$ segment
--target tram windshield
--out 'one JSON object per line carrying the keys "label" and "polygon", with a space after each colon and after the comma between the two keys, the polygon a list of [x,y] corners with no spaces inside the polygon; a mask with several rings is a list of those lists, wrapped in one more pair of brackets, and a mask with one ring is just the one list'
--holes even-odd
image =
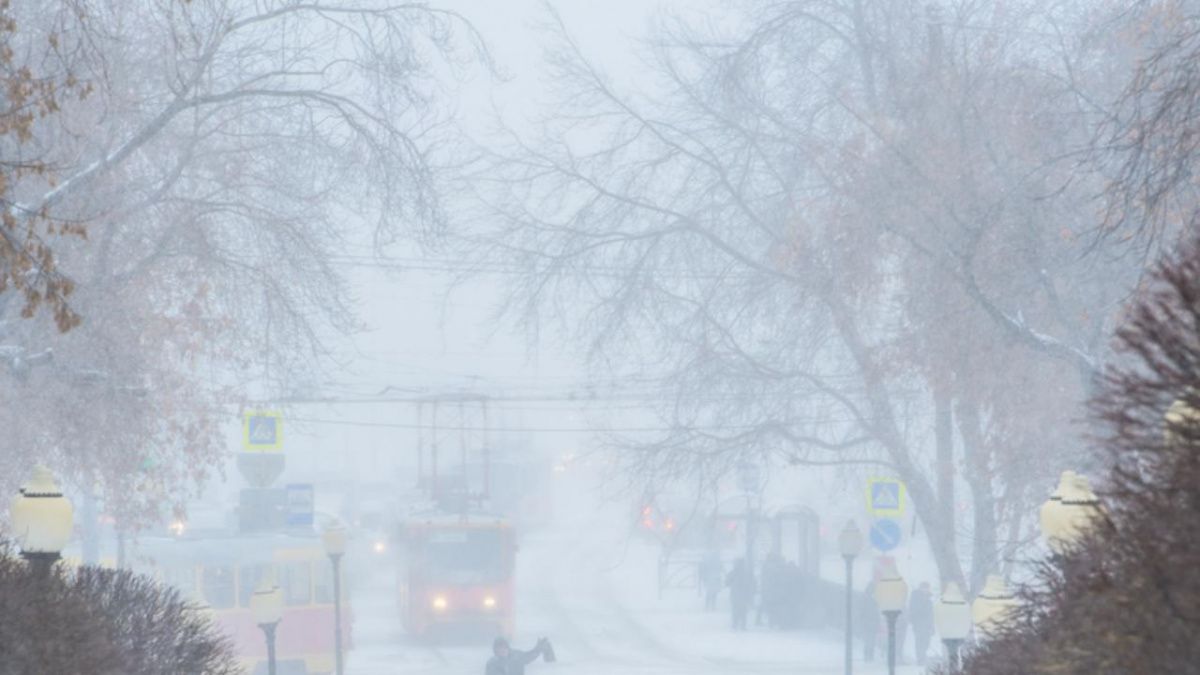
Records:
{"label": "tram windshield", "polygon": [[504,579],[509,574],[504,536],[499,530],[476,529],[431,532],[425,541],[424,552],[425,572],[431,581],[453,583],[488,583]]}

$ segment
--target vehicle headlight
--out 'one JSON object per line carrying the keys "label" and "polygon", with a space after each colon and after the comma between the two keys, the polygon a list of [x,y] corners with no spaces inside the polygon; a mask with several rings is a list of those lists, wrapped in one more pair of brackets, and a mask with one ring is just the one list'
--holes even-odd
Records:
{"label": "vehicle headlight", "polygon": [[443,596],[436,596],[432,599],[431,604],[434,609],[438,611],[445,611],[448,607],[448,603],[447,599]]}
{"label": "vehicle headlight", "polygon": [[380,540],[373,543],[373,551],[378,554],[383,554],[386,550],[386,542]]}
{"label": "vehicle headlight", "polygon": [[497,604],[495,597],[491,596],[486,596],[483,600],[483,606],[488,609],[494,609]]}

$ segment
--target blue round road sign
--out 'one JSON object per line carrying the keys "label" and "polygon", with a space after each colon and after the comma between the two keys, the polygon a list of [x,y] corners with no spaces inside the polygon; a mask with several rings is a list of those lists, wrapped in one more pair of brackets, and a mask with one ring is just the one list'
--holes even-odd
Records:
{"label": "blue round road sign", "polygon": [[872,546],[881,552],[887,552],[893,550],[900,544],[902,533],[900,525],[893,519],[882,518],[875,521],[870,528],[869,539]]}

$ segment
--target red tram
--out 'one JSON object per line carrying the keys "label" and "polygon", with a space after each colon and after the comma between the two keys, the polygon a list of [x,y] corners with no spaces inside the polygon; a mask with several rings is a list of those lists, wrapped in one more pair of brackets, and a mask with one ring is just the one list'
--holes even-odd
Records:
{"label": "red tram", "polygon": [[401,526],[399,559],[398,600],[405,628],[410,633],[423,636],[442,630],[484,629],[510,636],[514,628],[514,574],[516,543],[513,529],[506,520],[493,516],[432,513],[411,518]]}

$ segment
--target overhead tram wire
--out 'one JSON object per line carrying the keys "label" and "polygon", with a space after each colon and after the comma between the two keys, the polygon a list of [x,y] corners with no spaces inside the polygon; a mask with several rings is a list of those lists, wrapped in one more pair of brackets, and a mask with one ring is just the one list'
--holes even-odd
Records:
{"label": "overhead tram wire", "polygon": [[761,279],[763,275],[741,272],[701,272],[678,269],[667,270],[650,267],[630,267],[605,265],[561,266],[550,265],[533,268],[516,263],[493,261],[471,264],[460,260],[427,258],[400,258],[346,255],[330,256],[331,263],[352,267],[401,271],[423,271],[469,275],[486,274],[517,276],[541,273],[622,277],[641,274],[650,274],[678,279],[709,280],[740,279],[744,280]]}
{"label": "overhead tram wire", "polygon": [[[594,433],[599,432],[622,433],[656,433],[698,431],[747,431],[770,426],[764,422],[763,424],[727,425],[661,426],[627,427],[543,427],[521,426],[456,426],[436,425],[436,429],[442,431],[453,431],[501,433]],[[356,420],[341,420],[295,417],[286,418],[292,422],[368,428],[385,428],[419,430],[435,429],[434,425],[396,422],[375,422]]]}

